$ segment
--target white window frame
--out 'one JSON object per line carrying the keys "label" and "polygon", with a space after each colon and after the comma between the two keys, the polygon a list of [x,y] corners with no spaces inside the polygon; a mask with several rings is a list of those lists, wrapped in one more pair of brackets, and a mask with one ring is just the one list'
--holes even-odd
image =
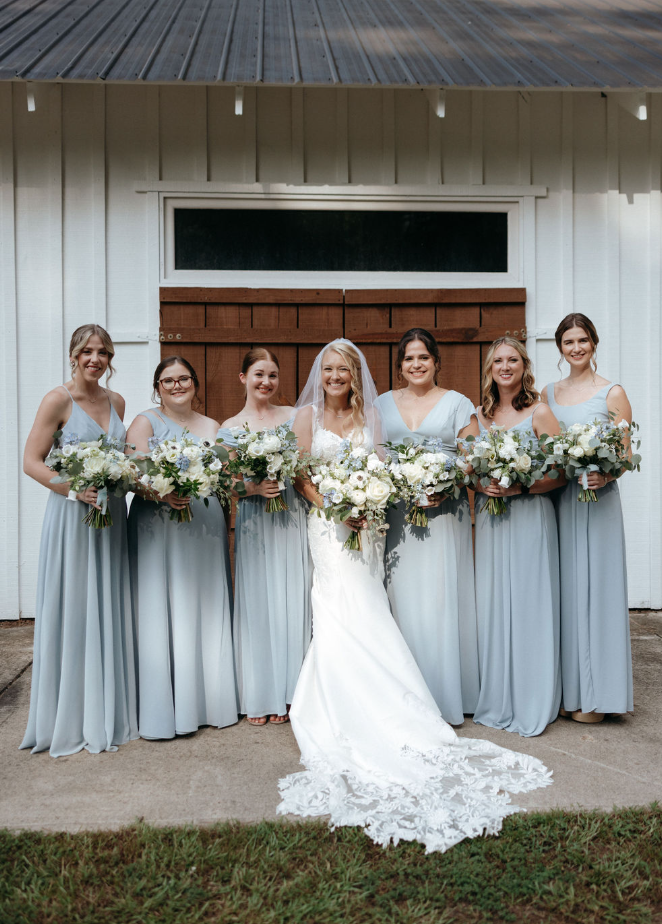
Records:
{"label": "white window frame", "polygon": [[[522,207],[526,198],[546,195],[546,189],[534,187],[463,187],[432,194],[428,188],[399,189],[374,187],[352,188],[271,186],[267,188],[241,187],[202,193],[193,190],[163,189],[174,184],[158,183],[160,211],[160,285],[172,286],[279,288],[428,288],[505,287],[523,285],[523,248],[526,237],[523,220],[528,210]],[[175,270],[174,265],[174,210],[179,208],[249,209],[334,209],[351,210],[496,212],[508,214],[508,271],[503,273],[327,272]]]}

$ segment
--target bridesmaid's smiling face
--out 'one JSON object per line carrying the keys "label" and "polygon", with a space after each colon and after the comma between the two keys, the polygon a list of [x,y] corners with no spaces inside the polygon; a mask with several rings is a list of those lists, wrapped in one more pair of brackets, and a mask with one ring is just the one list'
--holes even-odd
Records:
{"label": "bridesmaid's smiling face", "polygon": [[240,373],[239,377],[246,390],[247,396],[251,395],[259,400],[269,400],[276,395],[279,385],[279,368],[272,360],[263,359],[252,364],[246,373]]}
{"label": "bridesmaid's smiling face", "polygon": [[[189,369],[181,363],[177,362],[168,366],[162,371],[159,381],[159,395],[166,412],[171,411],[178,413],[182,413],[190,409],[195,390],[195,386]],[[162,384],[163,380],[173,380],[172,388],[168,388]],[[184,385],[180,380],[183,377],[188,379],[188,384]]]}
{"label": "bridesmaid's smiling face", "polygon": [[348,396],[351,388],[351,370],[342,356],[334,350],[330,350],[323,356],[322,369],[322,385],[325,392],[330,396],[337,398]]}
{"label": "bridesmaid's smiling face", "polygon": [[76,363],[75,372],[82,375],[83,379],[90,381],[97,381],[106,373],[109,363],[109,355],[100,337],[96,334],[92,334],[78,354],[76,358]]}
{"label": "bridesmaid's smiling face", "polygon": [[430,388],[434,387],[435,367],[435,361],[421,340],[413,340],[407,346],[402,363],[401,374],[408,384]]}
{"label": "bridesmaid's smiling face", "polygon": [[579,327],[574,327],[569,329],[562,335],[561,348],[562,355],[569,364],[571,366],[579,369],[589,365],[593,352],[593,345],[589,336],[583,328]]}
{"label": "bridesmaid's smiling face", "polygon": [[520,388],[524,372],[524,362],[522,356],[512,347],[506,344],[501,344],[494,353],[491,372],[493,380],[499,388]]}

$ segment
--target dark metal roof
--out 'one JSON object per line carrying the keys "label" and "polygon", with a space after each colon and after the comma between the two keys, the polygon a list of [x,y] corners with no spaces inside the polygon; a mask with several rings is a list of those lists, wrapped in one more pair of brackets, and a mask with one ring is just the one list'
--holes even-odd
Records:
{"label": "dark metal roof", "polygon": [[0,79],[53,80],[91,80],[291,85],[564,88],[662,88],[662,2],[658,0],[0,0]]}

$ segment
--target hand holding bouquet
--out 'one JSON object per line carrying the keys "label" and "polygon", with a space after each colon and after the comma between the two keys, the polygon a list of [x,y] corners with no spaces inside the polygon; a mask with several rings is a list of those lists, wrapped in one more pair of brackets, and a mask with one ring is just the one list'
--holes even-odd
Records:
{"label": "hand holding bouquet", "polygon": [[[548,465],[547,459],[541,448],[537,439],[529,437],[515,429],[509,430],[502,426],[494,425],[478,437],[469,436],[459,442],[465,452],[465,459],[474,470],[470,480],[487,488],[493,479],[503,488],[508,488],[517,483],[530,487],[534,482],[543,478]],[[508,509],[503,497],[489,497],[486,506],[487,512],[492,515],[501,515]],[[554,470],[548,473],[552,479],[559,476]]]}
{"label": "hand holding bouquet", "polygon": [[[578,478],[580,482],[578,502],[598,502],[598,497],[594,490],[588,487],[587,477],[592,471],[617,477],[625,471],[640,470],[641,455],[635,454],[630,458],[629,447],[631,430],[639,429],[637,424],[621,420],[617,425],[612,422],[596,422],[584,424],[574,424],[567,428],[562,425],[562,431],[560,435],[552,437],[541,437],[541,445],[551,465],[555,465],[564,470],[568,480]],[[636,439],[635,448],[639,449],[640,441]]]}
{"label": "hand holding bouquet", "polygon": [[399,444],[385,443],[391,457],[387,464],[388,471],[397,489],[398,497],[410,505],[406,520],[413,525],[423,527],[428,526],[428,517],[423,507],[429,503],[429,498],[436,493],[457,498],[460,494],[460,486],[464,483],[467,464],[463,459],[456,458],[443,452],[441,439],[429,439],[417,444],[410,438]]}
{"label": "hand holding bouquet", "polygon": [[[285,479],[294,479],[302,468],[296,436],[288,426],[283,424],[271,429],[252,431],[248,428],[230,428],[236,440],[235,457],[230,461],[229,469],[232,473],[249,477],[257,483],[267,480],[277,480],[280,492],[285,488]],[[281,494],[267,500],[265,510],[270,513],[287,510],[288,506]]]}
{"label": "hand holding bouquet", "polygon": [[[310,464],[311,480],[324,499],[322,511],[327,518],[343,522],[351,517],[357,519],[365,517],[368,529],[378,534],[384,534],[387,528],[385,523],[386,511],[397,499],[397,491],[385,464],[375,452],[359,446],[354,448],[349,440],[344,440],[339,449],[335,460],[331,462],[313,460]],[[361,531],[352,531],[342,548],[359,552],[362,548]]]}
{"label": "hand holding bouquet", "polygon": [[50,480],[54,483],[70,483],[72,491],[78,494],[90,487],[97,487],[97,500],[99,508],[92,506],[83,520],[88,526],[99,529],[112,525],[112,517],[108,509],[108,495],[123,496],[135,486],[139,473],[134,462],[124,454],[124,441],[115,439],[102,432],[97,440],[82,442],[74,434],[64,437],[60,429],[54,435],[55,444],[44,463],[58,474]]}
{"label": "hand holding bouquet", "polygon": [[[202,498],[207,507],[209,503],[209,497],[216,496],[222,504],[229,504],[232,487],[232,478],[227,469],[229,457],[224,447],[214,444],[207,440],[196,440],[185,430],[179,440],[169,439],[163,440],[153,437],[148,441],[151,452],[145,459],[136,460],[136,464],[144,474],[139,482],[162,499],[173,492],[179,497]],[[169,519],[181,522],[190,522],[193,515],[189,506],[176,510],[172,508]]]}

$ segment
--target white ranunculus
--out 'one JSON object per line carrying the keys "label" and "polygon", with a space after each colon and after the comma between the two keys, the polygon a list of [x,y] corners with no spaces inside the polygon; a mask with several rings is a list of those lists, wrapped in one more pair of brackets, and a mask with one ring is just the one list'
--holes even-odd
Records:
{"label": "white ranunculus", "polygon": [[265,454],[277,452],[280,448],[280,440],[276,435],[267,433],[262,438],[263,451]]}
{"label": "white ranunculus", "polygon": [[152,480],[151,485],[152,489],[162,498],[171,493],[173,486],[173,480],[158,473]]}
{"label": "white ranunculus", "polygon": [[584,450],[581,446],[577,445],[578,446],[571,446],[568,450],[568,455],[572,457],[577,459],[582,458],[585,454]]}
{"label": "white ranunculus", "polygon": [[176,446],[170,446],[165,450],[164,454],[165,460],[171,463],[175,463],[180,454],[180,449]]}
{"label": "white ranunculus", "polygon": [[356,506],[362,506],[366,501],[366,492],[360,489],[355,489],[349,493],[349,498],[352,504]]}
{"label": "white ranunculus", "polygon": [[391,492],[392,488],[389,482],[385,482],[375,478],[369,481],[365,490],[367,500],[379,507],[385,507]]}
{"label": "white ranunculus", "polygon": [[341,488],[341,483],[336,479],[334,479],[327,475],[318,483],[318,490],[320,494],[325,495],[338,492]]}
{"label": "white ranunculus", "polygon": [[202,454],[201,450],[199,446],[185,446],[181,452],[182,455],[190,460],[199,459]]}

